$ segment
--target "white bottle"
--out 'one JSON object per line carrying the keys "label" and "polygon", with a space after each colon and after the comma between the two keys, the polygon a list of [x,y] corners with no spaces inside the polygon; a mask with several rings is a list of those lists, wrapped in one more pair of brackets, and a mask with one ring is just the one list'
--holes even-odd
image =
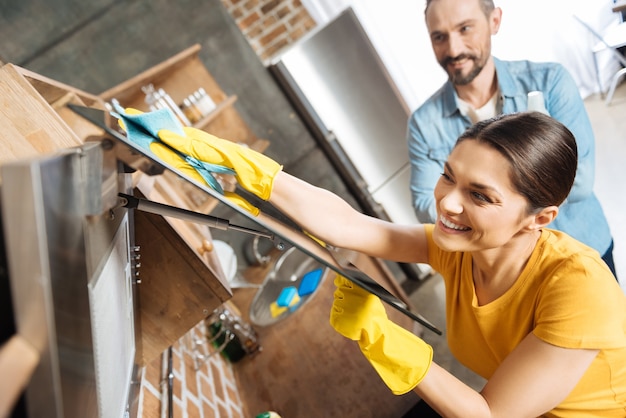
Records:
{"label": "white bottle", "polygon": [[200,88],[194,93],[194,97],[197,101],[197,104],[204,116],[208,115],[216,106],[212,99],[206,92],[204,88]]}
{"label": "white bottle", "polygon": [[536,111],[544,114],[550,116],[546,108],[543,93],[540,91],[532,91],[528,93],[527,111]]}
{"label": "white bottle", "polygon": [[184,126],[191,126],[191,123],[181,110],[178,105],[176,105],[172,98],[160,87],[157,92],[160,99],[163,99],[166,105],[174,114],[180,121]]}

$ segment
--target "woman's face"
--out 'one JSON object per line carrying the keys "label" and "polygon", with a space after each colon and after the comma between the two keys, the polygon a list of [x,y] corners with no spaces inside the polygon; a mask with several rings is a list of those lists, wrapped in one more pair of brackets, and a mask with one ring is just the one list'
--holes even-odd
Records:
{"label": "woman's face", "polygon": [[528,204],[525,198],[514,190],[509,178],[511,167],[509,162],[496,150],[475,140],[469,139],[458,144],[451,153],[444,167],[444,171],[435,188],[434,194],[437,206],[438,217],[433,237],[439,247],[448,251],[478,251],[502,247],[508,243],[526,224],[530,223],[533,216],[527,213]]}

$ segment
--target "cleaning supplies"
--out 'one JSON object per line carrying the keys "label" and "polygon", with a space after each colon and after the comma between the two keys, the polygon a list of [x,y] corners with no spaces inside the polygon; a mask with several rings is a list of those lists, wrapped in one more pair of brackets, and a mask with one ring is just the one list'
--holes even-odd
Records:
{"label": "cleaning supplies", "polygon": [[328,275],[329,269],[308,254],[292,246],[277,258],[273,266],[268,272],[250,306],[250,319],[253,324],[259,326],[269,326],[286,319],[293,313],[304,308],[312,299]]}
{"label": "cleaning supplies", "polygon": [[302,278],[300,284],[298,288],[298,293],[301,298],[305,296],[311,294],[316,290],[319,285],[323,272],[322,268],[319,268],[306,273]]}
{"label": "cleaning supplies", "polygon": [[288,311],[292,312],[295,311],[304,297],[312,294],[318,287],[324,272],[322,268],[318,268],[304,274],[300,280],[298,288],[294,286],[288,286],[282,289],[276,301],[272,302],[270,305],[270,313],[273,319]]}
{"label": "cleaning supplies", "polygon": [[527,98],[528,102],[527,103],[528,111],[536,111],[544,114],[550,116],[545,106],[544,96],[541,91],[532,91],[527,94]]}

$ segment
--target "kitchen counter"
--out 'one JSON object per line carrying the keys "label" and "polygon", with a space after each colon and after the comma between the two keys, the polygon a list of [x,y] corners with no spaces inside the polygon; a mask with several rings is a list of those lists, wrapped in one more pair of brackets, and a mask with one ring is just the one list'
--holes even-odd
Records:
{"label": "kitchen counter", "polygon": [[[399,418],[417,402],[418,396],[412,392],[402,396],[393,395],[361,353],[356,342],[347,339],[336,332],[329,324],[329,313],[332,305],[334,288],[334,273],[330,272],[324,276],[319,287],[306,304],[276,324],[266,327],[255,327],[258,333],[262,351],[233,365],[241,397],[250,417],[267,410],[277,411],[283,418],[331,417],[360,417]],[[403,299],[383,265],[367,257],[363,257],[357,265],[370,276]],[[234,290],[232,301],[240,310],[244,319],[249,320],[249,308],[257,289],[242,288]],[[252,267],[243,273],[249,282],[260,283],[270,268]],[[408,329],[413,329],[413,320],[388,307],[388,315],[392,320]]]}

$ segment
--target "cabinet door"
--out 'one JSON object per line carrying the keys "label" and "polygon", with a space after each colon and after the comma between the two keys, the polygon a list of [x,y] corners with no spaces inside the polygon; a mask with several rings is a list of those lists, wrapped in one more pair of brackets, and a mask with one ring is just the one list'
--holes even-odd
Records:
{"label": "cabinet door", "polygon": [[135,241],[139,249],[141,267],[139,269],[141,282],[138,287],[138,293],[143,360],[145,364],[155,358],[220,305],[232,296],[231,292],[220,270],[216,271],[215,267],[220,265],[206,258],[214,255],[212,252],[203,253],[204,240],[210,240],[210,235],[201,240],[197,233],[193,233],[179,220],[166,219],[159,215],[136,211],[134,218],[135,232]]}

